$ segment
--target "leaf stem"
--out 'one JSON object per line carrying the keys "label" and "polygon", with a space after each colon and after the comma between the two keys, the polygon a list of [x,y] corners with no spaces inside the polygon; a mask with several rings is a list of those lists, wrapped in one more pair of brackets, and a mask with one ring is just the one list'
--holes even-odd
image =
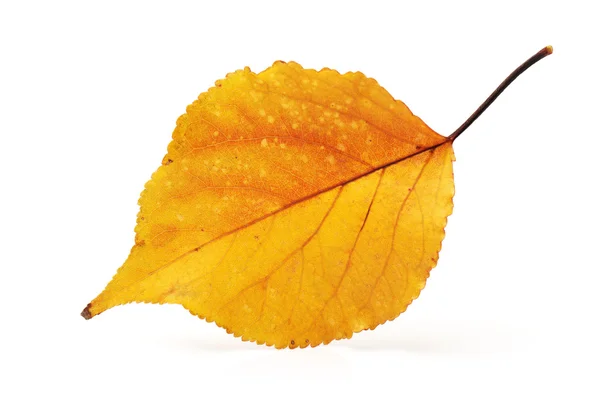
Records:
{"label": "leaf stem", "polygon": [[546,46],[527,60],[512,72],[494,91],[465,122],[452,133],[447,139],[452,142],[466,130],[496,99],[513,81],[530,67],[553,52],[552,46]]}

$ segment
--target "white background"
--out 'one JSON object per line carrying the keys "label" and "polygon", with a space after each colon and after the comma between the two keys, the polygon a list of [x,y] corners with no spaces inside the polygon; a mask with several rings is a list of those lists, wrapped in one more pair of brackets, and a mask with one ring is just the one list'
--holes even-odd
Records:
{"label": "white background", "polygon": [[[491,399],[516,400],[548,399],[599,400],[599,201],[598,190],[599,100],[598,23],[593,1],[445,2],[320,2],[209,1],[192,3],[48,2],[3,2],[0,6],[0,362],[0,399],[125,400],[306,399]],[[100,292],[130,251],[140,190],[162,159],[177,117],[193,99],[228,72],[247,66],[259,72],[278,59],[297,61],[306,67],[361,71],[377,80],[439,133],[450,134],[512,69],[548,43],[556,52],[525,73],[455,144],[456,207],[449,221],[440,261],[420,298],[397,320],[347,340],[309,350],[279,351],[239,341],[215,326],[195,318],[178,306],[132,305],[116,308],[88,322],[79,316],[81,309]]]}

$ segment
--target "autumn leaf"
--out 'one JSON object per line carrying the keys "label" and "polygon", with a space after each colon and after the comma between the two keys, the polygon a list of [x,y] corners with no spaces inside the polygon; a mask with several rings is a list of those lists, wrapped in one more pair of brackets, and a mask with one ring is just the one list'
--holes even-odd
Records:
{"label": "autumn leaf", "polygon": [[447,138],[436,133],[373,80],[360,73],[340,74],[333,70],[308,70],[295,63],[278,62],[258,75],[246,69],[228,75],[190,105],[177,122],[167,155],[142,192],[134,245],[129,256],[105,290],[82,311],[86,320],[112,307],[131,302],[181,304],[193,314],[215,323],[243,339],[280,348],[325,344],[377,326],[398,316],[417,298],[437,260],[454,192],[452,143],[516,76],[552,51],[547,46],[515,71],[465,124]]}

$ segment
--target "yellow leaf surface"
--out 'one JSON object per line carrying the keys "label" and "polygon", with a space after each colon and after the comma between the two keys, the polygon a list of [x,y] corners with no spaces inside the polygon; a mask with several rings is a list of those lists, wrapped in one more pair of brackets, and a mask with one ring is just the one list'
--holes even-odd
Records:
{"label": "yellow leaf surface", "polygon": [[419,294],[438,258],[447,217],[453,210],[452,138],[438,135],[373,80],[360,73],[340,74],[333,70],[308,70],[295,63],[278,62],[258,75],[247,69],[232,73],[194,101],[180,117],[161,167],[152,176],[141,196],[135,243],[127,260],[101,294],[88,305],[82,314],[88,319],[114,306],[134,302],[181,304],[193,314],[215,323],[242,339],[283,348],[314,346],[357,333],[398,317]]}

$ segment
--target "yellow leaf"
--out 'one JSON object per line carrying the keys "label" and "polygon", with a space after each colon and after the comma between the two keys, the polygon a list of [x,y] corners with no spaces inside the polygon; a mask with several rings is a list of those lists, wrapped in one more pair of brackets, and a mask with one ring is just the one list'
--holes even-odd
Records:
{"label": "yellow leaf", "polygon": [[87,306],[82,315],[88,319],[114,306],[130,302],[179,303],[192,313],[215,323],[242,339],[283,348],[314,346],[373,328],[400,315],[419,294],[437,261],[447,217],[452,211],[453,182],[452,163],[454,156],[451,143],[462,131],[446,137],[437,134],[374,81],[359,73],[340,74],[332,70],[310,71],[295,63],[278,62],[258,75],[247,69],[232,73],[189,106],[179,119],[162,165],[152,176],[141,196],[135,243],[127,260],[103,292]]}

